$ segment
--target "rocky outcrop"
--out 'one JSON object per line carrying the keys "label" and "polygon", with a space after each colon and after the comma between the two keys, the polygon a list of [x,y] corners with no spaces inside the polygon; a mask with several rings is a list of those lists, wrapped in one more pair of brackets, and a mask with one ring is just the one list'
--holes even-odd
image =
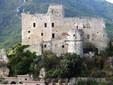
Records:
{"label": "rocky outcrop", "polygon": [[3,62],[1,63],[6,63],[7,65],[8,61],[7,55],[5,49],[0,49],[0,63]]}
{"label": "rocky outcrop", "polygon": [[8,76],[10,71],[8,67],[6,67],[8,62],[7,54],[6,53],[5,49],[0,49],[0,75],[1,77],[5,77]]}
{"label": "rocky outcrop", "polygon": [[43,80],[45,77],[45,73],[46,73],[44,68],[43,67],[40,71],[39,78],[41,78]]}
{"label": "rocky outcrop", "polygon": [[10,71],[9,68],[5,67],[1,67],[0,70],[0,76],[3,77],[7,77],[8,76]]}

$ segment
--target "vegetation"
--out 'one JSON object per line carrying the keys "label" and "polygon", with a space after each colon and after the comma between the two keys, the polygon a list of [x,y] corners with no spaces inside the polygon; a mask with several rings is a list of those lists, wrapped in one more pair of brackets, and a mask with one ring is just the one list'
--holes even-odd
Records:
{"label": "vegetation", "polygon": [[[44,67],[45,68],[47,73],[46,74],[46,78],[65,78],[78,77],[82,76],[80,77],[92,77],[99,78],[97,77],[101,78],[105,77],[107,78],[112,77],[113,73],[113,68],[111,66],[112,62],[110,60],[109,56],[111,56],[113,51],[113,46],[110,42],[109,46],[110,47],[105,50],[106,51],[101,52],[101,54],[94,54],[96,55],[92,57],[90,56],[84,57],[82,58],[79,56],[75,54],[72,54],[68,53],[64,55],[60,56],[62,57],[56,58],[57,57],[53,54],[49,52],[47,53],[46,53],[45,57],[42,58],[40,55],[40,59],[39,61],[38,59],[38,64],[36,61],[37,67],[39,66],[43,66],[40,68]],[[48,60],[43,64],[45,65],[39,64],[44,62],[41,61],[41,60]],[[98,51],[92,48],[90,48],[92,51],[96,52]],[[49,57],[50,57],[52,58],[48,58],[51,60],[46,59]],[[50,62],[53,61],[54,61],[54,63]],[[93,45],[92,47],[94,47]],[[88,48],[89,50],[89,47]],[[49,64],[50,63],[52,64]],[[36,69],[35,70],[36,72]]]}
{"label": "vegetation", "polygon": [[[36,53],[33,52],[33,53],[29,51],[25,51],[25,47],[26,48],[29,46],[27,45],[23,45],[19,44],[15,45],[9,53],[8,58],[9,56],[9,63],[8,65],[11,71],[10,74],[10,76],[14,76],[18,74],[33,74],[33,75],[35,79],[38,78],[39,72],[42,68],[45,68],[46,74],[45,79],[52,78],[69,78],[69,79],[73,77],[77,78],[78,77],[85,77],[102,78],[107,78],[105,79],[109,82],[103,82],[99,81],[99,82],[91,80],[83,81],[78,81],[78,85],[112,85],[113,77],[113,70],[112,63],[109,56],[111,56],[113,51],[113,47],[112,42],[110,42],[109,47],[110,48],[108,48],[100,54],[98,55],[97,53],[95,56],[91,56],[81,57],[79,55],[67,53],[58,57],[56,55],[49,51],[48,52],[44,52],[42,56],[36,56]],[[97,51],[93,49],[93,52],[94,51],[96,52]],[[92,51],[92,48],[90,48],[91,49]],[[94,47],[93,45],[92,47]],[[89,47],[88,48],[89,50]]]}
{"label": "vegetation", "polygon": [[97,82],[93,80],[90,80],[86,81],[78,81],[78,85],[113,85],[113,83],[111,82],[108,83],[104,82]]}
{"label": "vegetation", "polygon": [[36,53],[34,51],[33,53],[29,51],[24,51],[25,48],[29,46],[18,44],[16,45],[15,45],[11,51],[8,56],[9,60],[8,68],[9,67],[11,71],[10,74],[10,76],[15,76],[19,74],[28,74],[29,72],[29,75],[31,71],[30,70],[30,66],[33,61],[36,57]]}

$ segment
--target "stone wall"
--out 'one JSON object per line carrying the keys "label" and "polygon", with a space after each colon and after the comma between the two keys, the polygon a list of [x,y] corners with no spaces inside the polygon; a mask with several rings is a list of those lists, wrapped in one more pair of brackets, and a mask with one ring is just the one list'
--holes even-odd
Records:
{"label": "stone wall", "polygon": [[42,55],[42,51],[41,44],[32,44],[34,45],[30,45],[29,47],[24,50],[25,52],[29,50],[32,52],[36,52],[36,55]]}
{"label": "stone wall", "polygon": [[70,53],[76,53],[76,54],[81,56],[82,58],[83,56],[83,37],[82,30],[76,30],[78,29],[74,30],[70,30],[68,33],[69,36],[67,36],[67,40],[66,43],[68,44],[68,48],[67,52]]}

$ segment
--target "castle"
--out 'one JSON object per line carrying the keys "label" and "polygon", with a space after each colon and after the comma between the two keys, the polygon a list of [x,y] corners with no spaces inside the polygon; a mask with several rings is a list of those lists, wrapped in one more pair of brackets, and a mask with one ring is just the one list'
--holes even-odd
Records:
{"label": "castle", "polygon": [[64,17],[64,10],[62,5],[50,5],[46,14],[37,14],[23,13],[22,16],[22,44],[25,45],[30,45],[30,47],[26,50],[34,51],[38,54],[36,55],[41,55],[43,51],[51,51],[57,55],[58,56],[59,56],[66,53],[75,53],[81,56],[83,56],[83,46],[88,43],[91,43],[95,45],[95,47],[101,50],[105,49],[108,45],[108,40],[107,34],[105,30],[105,23],[103,19],[102,18],[82,17],[71,17],[73,18],[68,17]]}

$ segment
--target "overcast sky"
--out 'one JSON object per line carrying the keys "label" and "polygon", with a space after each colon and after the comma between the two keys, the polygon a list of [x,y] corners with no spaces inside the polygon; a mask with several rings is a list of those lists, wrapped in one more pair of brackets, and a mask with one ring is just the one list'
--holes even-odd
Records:
{"label": "overcast sky", "polygon": [[110,2],[113,3],[113,0],[105,0]]}

